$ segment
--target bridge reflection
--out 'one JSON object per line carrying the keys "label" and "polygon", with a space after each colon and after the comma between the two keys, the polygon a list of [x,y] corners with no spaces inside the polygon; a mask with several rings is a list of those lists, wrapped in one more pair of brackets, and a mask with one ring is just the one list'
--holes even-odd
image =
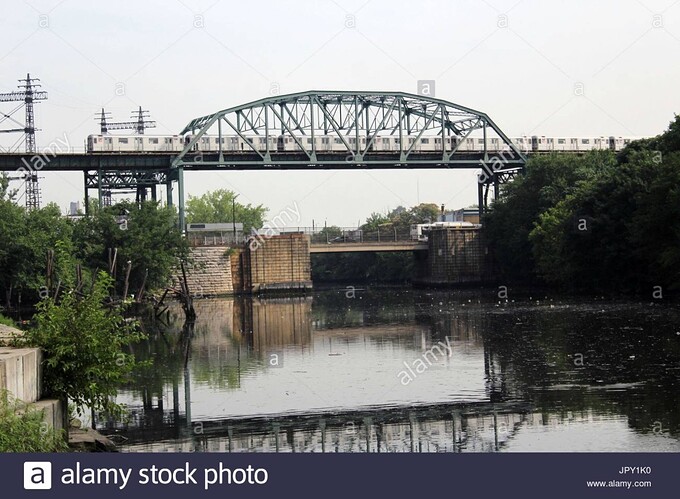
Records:
{"label": "bridge reflection", "polygon": [[[579,331],[592,320],[585,307],[578,318],[582,325],[567,322],[571,309],[547,307],[544,313],[532,308],[505,309],[483,304],[472,291],[453,304],[436,293],[370,293],[354,289],[360,298],[349,302],[343,290],[304,297],[266,299],[236,298],[197,301],[199,319],[188,339],[178,320],[166,327],[135,353],[140,360],[153,356],[157,360],[153,368],[139,373],[137,379],[121,390],[118,401],[128,404],[131,416],[125,421],[101,421],[99,428],[123,442],[123,450],[322,452],[490,452],[506,450],[522,434],[551,431],[574,424],[580,427],[614,423],[620,432],[629,428],[642,435],[677,434],[678,414],[653,402],[670,393],[671,400],[677,400],[677,380],[667,373],[675,358],[671,354],[656,367],[650,358],[644,370],[632,363],[621,363],[630,356],[619,334],[599,335],[599,349],[608,361],[574,369],[568,351],[588,351],[574,334],[566,336],[559,331]],[[413,359],[424,358],[435,345],[451,345],[450,356],[437,357],[411,386],[401,387],[395,374]],[[275,370],[268,364],[272,355],[282,356],[285,365]]]}

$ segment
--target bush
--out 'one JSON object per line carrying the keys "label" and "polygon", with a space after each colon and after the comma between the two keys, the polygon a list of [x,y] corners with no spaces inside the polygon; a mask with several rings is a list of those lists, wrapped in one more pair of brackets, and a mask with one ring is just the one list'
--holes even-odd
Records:
{"label": "bush", "polygon": [[38,304],[35,319],[38,326],[27,331],[21,341],[25,345],[41,348],[44,356],[43,374],[44,390],[47,396],[72,401],[80,416],[85,405],[96,411],[101,411],[113,417],[120,417],[124,408],[113,401],[119,386],[124,383],[135,366],[134,356],[123,351],[128,346],[145,338],[134,324],[127,323],[118,310],[105,305],[113,280],[104,272],[100,272],[92,291],[83,297],[72,291],[61,294],[58,303],[52,298],[47,298]]}
{"label": "bush", "polygon": [[0,394],[0,452],[20,452],[24,453],[53,452],[63,451],[68,448],[62,431],[56,431],[43,422],[43,412],[27,408],[17,401],[12,399],[7,392],[3,390]]}

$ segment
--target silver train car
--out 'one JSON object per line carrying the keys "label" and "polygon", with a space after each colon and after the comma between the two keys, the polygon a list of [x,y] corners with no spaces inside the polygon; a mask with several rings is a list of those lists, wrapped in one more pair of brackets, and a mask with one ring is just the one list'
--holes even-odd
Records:
{"label": "silver train car", "polygon": [[[250,152],[254,151],[289,152],[314,149],[318,152],[343,152],[357,149],[357,136],[318,135],[313,138],[309,136],[294,137],[290,135],[268,136],[222,136],[220,145],[220,137],[212,135],[203,135],[193,146],[193,151],[210,152]],[[422,152],[450,151],[455,148],[461,152],[478,152],[482,151],[497,152],[507,150],[500,138],[492,137],[486,139],[477,137],[461,139],[454,137],[426,136],[403,136],[403,147],[398,136],[376,136],[372,141],[363,136],[359,138],[359,149],[374,152],[395,152],[400,150]],[[87,152],[180,152],[194,139],[192,135],[151,136],[145,135],[89,135],[87,139]],[[583,152],[593,150],[605,150],[620,151],[635,139],[619,137],[563,137],[523,136],[510,139],[520,151],[527,153],[572,152]]]}

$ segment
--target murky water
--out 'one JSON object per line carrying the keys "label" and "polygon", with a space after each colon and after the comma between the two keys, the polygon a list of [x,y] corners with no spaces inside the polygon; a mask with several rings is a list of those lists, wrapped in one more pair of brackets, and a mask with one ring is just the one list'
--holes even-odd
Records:
{"label": "murky water", "polygon": [[122,451],[401,452],[594,451],[680,451],[680,310],[674,305],[600,300],[583,301],[527,296],[500,303],[493,291],[441,291],[338,288],[295,298],[203,300],[197,303],[198,320],[193,331],[183,327],[180,314],[170,314],[167,325],[148,326],[152,340],[134,348],[139,359],[154,358],[154,367],[140,371],[131,385],[122,388],[118,400],[130,406],[128,422],[100,422],[99,428],[120,443]]}

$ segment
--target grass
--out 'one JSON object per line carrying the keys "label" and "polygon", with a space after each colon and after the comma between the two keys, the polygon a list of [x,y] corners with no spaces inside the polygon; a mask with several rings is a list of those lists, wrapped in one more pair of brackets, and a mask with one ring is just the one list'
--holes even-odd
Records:
{"label": "grass", "polygon": [[20,402],[13,399],[6,391],[1,391],[0,396],[0,453],[13,452],[29,453],[42,452],[58,452],[68,450],[63,431],[56,431],[48,426],[43,420],[43,412],[28,408]]}
{"label": "grass", "polygon": [[6,317],[1,314],[0,315],[0,324],[12,327],[16,327],[16,326],[13,320]]}

